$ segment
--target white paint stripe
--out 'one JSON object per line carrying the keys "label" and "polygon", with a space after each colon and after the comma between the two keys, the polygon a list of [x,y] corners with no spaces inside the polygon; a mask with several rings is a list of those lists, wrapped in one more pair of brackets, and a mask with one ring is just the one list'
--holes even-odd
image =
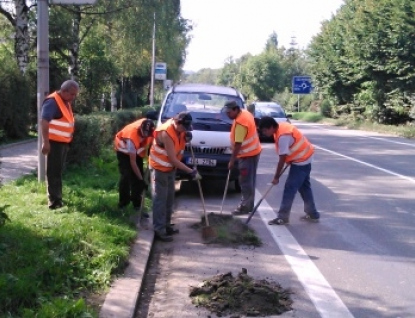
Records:
{"label": "white paint stripe", "polygon": [[406,146],[415,147],[415,144],[410,143],[400,142],[393,140],[386,139],[384,138],[369,136],[364,136],[364,137],[373,139],[382,141],[391,143],[396,144],[404,145]]}
{"label": "white paint stripe", "polygon": [[[285,226],[272,225],[268,225],[268,221],[276,217],[275,213],[269,204],[264,200],[258,212],[262,220],[271,234],[274,240],[277,244],[307,293],[322,318],[352,318],[354,317],[327,281],[296,240]],[[256,189],[256,196],[261,198],[261,194]]]}
{"label": "white paint stripe", "polygon": [[[392,140],[380,137],[368,136],[363,133],[365,132],[355,131],[355,132],[359,134],[357,136],[364,138],[369,138],[382,141],[391,143],[396,144],[404,145],[406,146],[415,147],[415,144],[411,143],[404,142],[400,142],[395,140]],[[309,123],[305,125],[307,125],[311,126],[316,125],[316,128],[329,131],[333,131],[333,129],[329,127],[325,127],[324,124],[317,124]],[[336,130],[336,132],[340,131],[345,132],[349,132],[350,134],[350,130]],[[392,138],[394,137],[393,135]]]}
{"label": "white paint stripe", "polygon": [[408,181],[415,183],[415,179],[412,178],[407,176],[396,173],[390,170],[384,169],[379,167],[360,160],[350,157],[322,147],[313,144],[316,148],[330,153],[362,164],[389,174],[399,177]]}

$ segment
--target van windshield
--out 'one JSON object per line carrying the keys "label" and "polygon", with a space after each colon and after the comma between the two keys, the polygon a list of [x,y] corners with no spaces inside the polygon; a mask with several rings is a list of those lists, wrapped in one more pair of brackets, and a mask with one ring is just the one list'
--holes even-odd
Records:
{"label": "van windshield", "polygon": [[208,118],[217,119],[222,119],[227,118],[227,116],[223,109],[226,102],[231,101],[236,101],[238,105],[242,108],[244,107],[242,101],[239,97],[226,95],[207,93],[196,93],[174,92],[168,96],[163,110],[162,117],[164,119],[170,118],[183,111],[189,111],[192,115],[194,121],[197,121],[197,118],[202,118],[205,122]]}

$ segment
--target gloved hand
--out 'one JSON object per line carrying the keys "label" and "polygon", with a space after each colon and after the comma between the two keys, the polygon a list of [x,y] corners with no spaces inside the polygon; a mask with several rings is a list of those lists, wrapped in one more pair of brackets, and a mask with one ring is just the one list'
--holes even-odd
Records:
{"label": "gloved hand", "polygon": [[185,139],[186,143],[190,142],[192,139],[192,135],[191,131],[186,131],[185,135]]}
{"label": "gloved hand", "polygon": [[193,181],[201,180],[202,178],[202,177],[198,172],[196,169],[192,169],[194,170],[190,173],[190,175]]}

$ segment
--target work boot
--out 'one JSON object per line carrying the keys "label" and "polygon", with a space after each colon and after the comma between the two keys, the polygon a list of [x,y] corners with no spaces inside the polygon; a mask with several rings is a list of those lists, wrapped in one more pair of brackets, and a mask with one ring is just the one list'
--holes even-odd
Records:
{"label": "work boot", "polygon": [[49,202],[49,206],[48,204],[49,209],[53,210],[55,209],[62,208],[63,206],[63,202],[61,200],[57,200],[53,202]]}
{"label": "work boot", "polygon": [[173,226],[167,226],[166,229],[166,233],[167,235],[171,235],[178,234],[179,232],[179,230],[174,228]]}
{"label": "work boot", "polygon": [[155,238],[158,240],[165,242],[169,242],[173,241],[173,237],[172,236],[167,234],[168,233],[164,233],[157,231],[155,233]]}
{"label": "work boot", "polygon": [[240,205],[231,213],[234,215],[238,215],[249,214],[252,210],[245,206]]}

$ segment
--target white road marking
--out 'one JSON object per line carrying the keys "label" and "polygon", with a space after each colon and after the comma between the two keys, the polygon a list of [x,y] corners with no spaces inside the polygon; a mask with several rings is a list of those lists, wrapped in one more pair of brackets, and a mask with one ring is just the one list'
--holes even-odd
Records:
{"label": "white road marking", "polygon": [[411,182],[415,184],[415,179],[412,178],[404,175],[399,174],[390,170],[381,168],[375,165],[354,158],[349,156],[344,155],[339,153],[313,144],[316,148],[330,153],[359,163],[370,167],[381,171],[401,178]]}
{"label": "white road marking", "polygon": [[364,136],[364,137],[373,139],[380,140],[386,142],[397,144],[413,147],[415,147],[415,144],[412,143],[400,142],[393,140],[391,140],[379,137],[368,136]]}
{"label": "white road marking", "polygon": [[[415,147],[415,143],[402,142],[394,140],[387,139],[382,137],[378,137],[365,135],[364,131],[353,131],[360,137],[369,138],[386,142],[403,145],[411,147]],[[327,127],[323,124],[309,123],[304,124],[302,123],[298,125],[313,126],[314,126],[319,129],[326,130],[334,130],[329,127]],[[351,130],[341,130],[339,131],[348,132],[350,135]],[[392,136],[390,137],[394,138],[398,137]]]}
{"label": "white road marking", "polygon": [[[285,226],[273,225],[268,225],[268,221],[276,217],[275,213],[270,205],[264,199],[261,206],[258,210],[262,220],[271,234],[274,240],[277,244],[307,293],[322,318],[352,318],[354,317],[330,285],[290,232]],[[261,195],[257,189],[256,196],[261,198]]]}

